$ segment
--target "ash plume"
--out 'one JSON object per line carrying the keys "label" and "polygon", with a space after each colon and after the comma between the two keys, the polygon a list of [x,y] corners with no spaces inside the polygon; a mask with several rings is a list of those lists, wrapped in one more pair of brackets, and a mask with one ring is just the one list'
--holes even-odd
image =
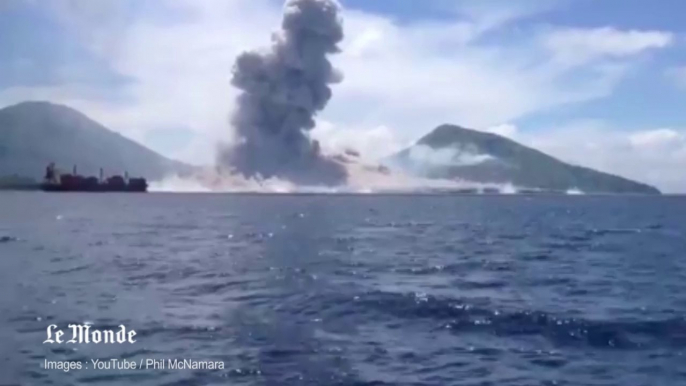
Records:
{"label": "ash plume", "polygon": [[249,51],[242,54],[236,60],[233,75],[232,84],[241,91],[237,99],[237,108],[231,122],[239,139],[236,144],[221,151],[219,157],[220,166],[229,167],[247,177],[282,178],[299,184],[316,185],[335,185],[345,182],[347,174],[343,165],[321,153],[319,143],[311,139],[307,133],[315,127],[315,117],[327,104],[332,96],[331,85],[340,82],[342,77],[333,67],[327,56],[340,52],[338,46],[344,36],[342,24],[339,14],[340,7],[336,0],[288,0],[285,5],[281,31],[274,34],[272,47],[266,52]]}

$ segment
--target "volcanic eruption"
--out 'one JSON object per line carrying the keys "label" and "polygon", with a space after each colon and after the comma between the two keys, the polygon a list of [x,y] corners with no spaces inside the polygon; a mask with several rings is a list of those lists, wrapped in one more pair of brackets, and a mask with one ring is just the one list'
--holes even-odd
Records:
{"label": "volcanic eruption", "polygon": [[328,56],[340,52],[338,46],[344,36],[339,4],[334,0],[288,0],[285,5],[281,30],[273,34],[273,45],[267,51],[251,51],[243,53],[237,58],[233,73],[232,83],[240,92],[237,101],[237,107],[231,121],[237,135],[236,143],[220,151],[218,163],[249,178],[281,178],[303,185],[338,185],[346,182],[347,176],[345,166],[321,153],[319,143],[310,138],[309,133],[315,126],[315,115],[324,109],[332,96],[331,85],[342,81],[342,76],[331,64]]}

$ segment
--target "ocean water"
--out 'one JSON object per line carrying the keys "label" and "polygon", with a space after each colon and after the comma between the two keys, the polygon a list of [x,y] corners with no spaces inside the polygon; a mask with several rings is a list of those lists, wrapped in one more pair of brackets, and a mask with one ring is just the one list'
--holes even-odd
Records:
{"label": "ocean water", "polygon": [[[686,385],[686,198],[670,197],[375,196],[283,195],[274,196],[154,194],[145,195],[9,193],[0,193],[0,385],[572,385]],[[165,369],[59,371],[41,368],[46,361],[81,361],[112,358],[139,361],[151,358],[223,362],[226,368],[216,371]],[[101,330],[123,325],[138,332],[134,345],[44,345],[47,326],[86,322]]]}

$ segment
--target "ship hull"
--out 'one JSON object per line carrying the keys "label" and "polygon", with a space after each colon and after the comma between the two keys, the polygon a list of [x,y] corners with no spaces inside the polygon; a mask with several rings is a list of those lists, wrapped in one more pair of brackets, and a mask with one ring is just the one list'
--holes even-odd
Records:
{"label": "ship hull", "polygon": [[55,184],[41,184],[40,190],[47,192],[92,192],[96,193],[99,192],[103,193],[110,192],[133,193],[147,193],[147,186],[143,187],[141,186],[133,187],[129,186],[121,187],[99,186],[89,186],[91,187],[84,186],[74,187]]}

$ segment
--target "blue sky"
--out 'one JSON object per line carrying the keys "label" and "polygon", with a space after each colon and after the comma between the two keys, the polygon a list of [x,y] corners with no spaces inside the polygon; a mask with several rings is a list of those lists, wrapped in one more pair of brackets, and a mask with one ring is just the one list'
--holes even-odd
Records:
{"label": "blue sky", "polygon": [[[678,0],[540,0],[344,0],[346,37],[341,54],[332,59],[345,75],[345,81],[334,90],[334,99],[321,117],[315,135],[332,148],[355,147],[374,158],[400,148],[440,124],[448,122],[503,134],[569,161],[653,183],[668,191],[686,192],[686,72],[686,3]],[[270,34],[278,28],[282,1],[270,0],[0,0],[0,107],[28,99],[46,99],[73,106],[117,131],[172,157],[199,164],[211,164],[216,143],[233,140],[228,122],[235,95],[229,84],[231,65],[240,52],[269,45]]]}

